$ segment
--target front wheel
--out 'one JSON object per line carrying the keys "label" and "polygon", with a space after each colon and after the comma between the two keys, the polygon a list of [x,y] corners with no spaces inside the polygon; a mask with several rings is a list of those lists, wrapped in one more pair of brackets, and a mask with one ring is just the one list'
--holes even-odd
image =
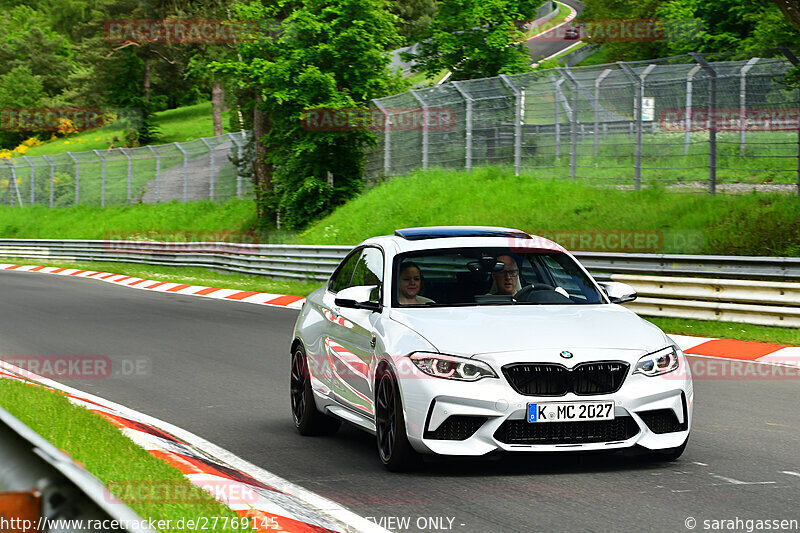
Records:
{"label": "front wheel", "polygon": [[341,424],[339,420],[325,415],[317,410],[314,400],[306,355],[302,346],[298,346],[293,353],[292,359],[290,381],[290,392],[292,413],[295,426],[300,434],[306,436],[331,434],[336,432]]}
{"label": "front wheel", "polygon": [[412,469],[420,463],[421,457],[411,446],[408,440],[399,389],[396,379],[390,368],[386,368],[378,377],[375,409],[377,442],[380,459],[387,469],[394,472],[404,471]]}

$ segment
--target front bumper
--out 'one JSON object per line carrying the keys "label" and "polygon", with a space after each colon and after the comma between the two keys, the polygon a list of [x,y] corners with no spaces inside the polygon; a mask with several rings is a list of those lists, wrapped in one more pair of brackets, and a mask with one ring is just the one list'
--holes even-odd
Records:
{"label": "front bumper", "polygon": [[[652,377],[629,373],[620,389],[616,393],[586,396],[569,393],[563,396],[527,396],[517,393],[500,373],[498,378],[485,378],[475,382],[461,382],[428,376],[417,369],[406,366],[399,379],[408,436],[411,445],[419,452],[446,455],[479,456],[495,451],[540,452],[612,450],[639,446],[653,451],[678,447],[685,442],[691,429],[693,400],[692,378],[680,370],[664,376]],[[614,402],[614,421],[606,423],[600,421],[527,423],[527,403],[548,402],[595,401],[609,400]],[[681,369],[689,369],[685,357],[681,355]]]}

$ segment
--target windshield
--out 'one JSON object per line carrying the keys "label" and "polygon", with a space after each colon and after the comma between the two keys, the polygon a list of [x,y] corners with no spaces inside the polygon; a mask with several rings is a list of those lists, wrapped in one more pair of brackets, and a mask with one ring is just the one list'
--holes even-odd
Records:
{"label": "windshield", "polygon": [[538,304],[543,305],[597,304],[605,302],[594,284],[572,258],[562,252],[550,251],[521,253],[501,248],[458,248],[454,249],[432,250],[402,254],[395,259],[392,292],[393,306],[437,306]]}

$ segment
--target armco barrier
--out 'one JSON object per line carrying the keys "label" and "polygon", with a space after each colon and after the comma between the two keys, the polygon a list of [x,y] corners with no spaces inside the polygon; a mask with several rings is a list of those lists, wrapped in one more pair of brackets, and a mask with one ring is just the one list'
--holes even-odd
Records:
{"label": "armco barrier", "polygon": [[[641,297],[629,306],[642,315],[720,320],[789,327],[800,327],[800,262],[800,258],[658,254],[637,254],[590,252],[576,252],[576,256],[590,271],[633,285]],[[323,281],[352,247],[343,246],[281,245],[210,242],[171,242],[96,240],[46,240],[0,239],[0,257],[52,260],[122,262],[177,266],[195,266],[271,277]]]}
{"label": "armco barrier", "polygon": [[[156,533],[146,526],[147,522],[122,503],[110,503],[106,489],[102,483],[58,449],[6,411],[0,407],[0,514],[5,521],[17,520],[17,524],[11,523],[3,527],[3,531],[58,531],[67,533],[90,530],[77,527],[79,521],[104,524],[103,531],[128,531],[138,533]],[[21,520],[30,520],[33,527],[23,527]]]}

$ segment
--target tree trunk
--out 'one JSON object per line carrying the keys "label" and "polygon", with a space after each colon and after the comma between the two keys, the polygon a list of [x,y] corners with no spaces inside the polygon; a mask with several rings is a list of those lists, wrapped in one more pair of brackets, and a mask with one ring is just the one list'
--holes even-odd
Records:
{"label": "tree trunk", "polygon": [[149,57],[144,59],[145,68],[144,73],[143,88],[146,102],[150,102],[151,82],[151,61]]}
{"label": "tree trunk", "polygon": [[222,85],[219,81],[215,81],[212,83],[211,94],[212,112],[213,122],[213,136],[219,136],[223,134],[222,117],[222,112],[224,104],[224,90]]}
{"label": "tree trunk", "polygon": [[265,219],[272,211],[270,204],[271,199],[272,185],[271,179],[273,170],[272,166],[266,162],[266,156],[267,152],[266,147],[261,141],[262,136],[269,132],[271,125],[269,118],[259,107],[262,101],[261,95],[257,92],[255,99],[253,122],[253,133],[255,145],[254,158],[254,184],[257,208],[257,217],[264,223],[268,222]]}

